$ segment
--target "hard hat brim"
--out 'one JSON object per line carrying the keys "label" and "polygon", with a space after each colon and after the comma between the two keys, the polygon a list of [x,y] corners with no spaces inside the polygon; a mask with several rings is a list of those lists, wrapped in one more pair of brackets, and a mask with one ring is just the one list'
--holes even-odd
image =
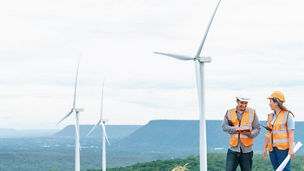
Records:
{"label": "hard hat brim", "polygon": [[249,102],[250,100],[250,98],[249,98],[235,97],[240,101],[244,101]]}
{"label": "hard hat brim", "polygon": [[269,100],[274,98],[271,96],[270,96],[266,98],[269,99]]}

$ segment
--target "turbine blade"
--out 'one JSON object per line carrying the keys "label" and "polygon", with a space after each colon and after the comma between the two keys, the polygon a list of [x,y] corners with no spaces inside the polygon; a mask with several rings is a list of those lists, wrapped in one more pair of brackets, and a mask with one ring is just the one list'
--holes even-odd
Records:
{"label": "turbine blade", "polygon": [[101,94],[101,107],[100,111],[101,109],[100,114],[100,119],[102,120],[103,119],[102,115],[103,117],[102,113],[103,115],[103,96],[104,84],[104,80],[103,82]]}
{"label": "turbine blade", "polygon": [[173,54],[158,52],[154,52],[154,53],[167,56],[175,58],[181,60],[194,60],[194,58],[192,57],[190,57],[182,55]]}
{"label": "turbine blade", "polygon": [[200,55],[202,50],[207,36],[211,25],[213,21],[213,20],[218,8],[221,1],[222,0],[219,0],[219,1],[214,11],[212,16],[206,29],[205,34],[203,38],[202,42],[199,48],[195,57],[196,58],[198,58]]}
{"label": "turbine blade", "polygon": [[73,108],[69,113],[64,116],[56,125],[58,125],[60,123],[72,114],[73,110]]}
{"label": "turbine blade", "polygon": [[97,124],[93,127],[92,128],[88,133],[86,136],[89,136],[96,128],[101,122],[101,120],[99,120]]}
{"label": "turbine blade", "polygon": [[104,136],[105,136],[106,140],[107,141],[109,145],[111,145],[107,136],[106,131],[105,125],[102,121],[101,123],[102,127]]}
{"label": "turbine blade", "polygon": [[78,66],[77,67],[76,76],[74,90],[74,94],[73,105],[73,109],[75,109],[76,99],[76,92],[77,88],[78,76],[79,66],[80,62],[80,58],[79,56]]}

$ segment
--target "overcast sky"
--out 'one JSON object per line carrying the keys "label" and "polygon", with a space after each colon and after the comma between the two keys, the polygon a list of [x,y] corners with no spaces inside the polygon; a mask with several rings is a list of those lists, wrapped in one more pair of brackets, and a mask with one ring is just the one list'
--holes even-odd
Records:
{"label": "overcast sky", "polygon": [[[201,41],[210,17],[218,0],[64,0],[12,0],[1,2],[0,11],[0,79],[0,128],[35,129],[58,129],[74,123],[75,117],[70,117],[56,127],[56,123],[72,108],[73,89],[78,58],[82,54],[79,72],[79,84],[77,98],[77,106],[86,109],[80,115],[80,124],[95,124],[99,118],[100,104],[100,94],[103,78],[106,78],[104,93],[104,116],[109,119],[109,124],[145,124],[152,119],[199,119],[195,81],[194,61],[180,61],[151,53],[157,51],[194,56]],[[270,110],[266,97],[275,89],[286,93],[287,107],[295,113],[296,121],[304,120],[302,99],[304,95],[304,61],[303,57],[304,41],[303,0],[222,0],[206,41],[202,55],[212,57],[212,63],[205,64],[206,100],[206,119],[223,119],[226,109],[235,107],[235,96],[242,91],[247,91],[252,99],[248,106],[255,108],[260,119],[265,120]]]}

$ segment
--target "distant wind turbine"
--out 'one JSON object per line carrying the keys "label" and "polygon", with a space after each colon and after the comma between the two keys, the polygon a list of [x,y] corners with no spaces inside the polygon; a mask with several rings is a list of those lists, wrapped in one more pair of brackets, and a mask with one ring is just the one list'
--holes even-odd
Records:
{"label": "distant wind turbine", "polygon": [[106,171],[106,142],[104,141],[107,141],[110,146],[110,143],[107,136],[106,132],[106,128],[105,127],[106,123],[108,120],[103,119],[102,110],[103,112],[103,97],[104,83],[103,83],[101,95],[101,103],[100,118],[96,125],[91,129],[87,135],[87,136],[91,134],[97,127],[100,123],[102,127],[102,134],[103,132],[102,136],[102,171]]}
{"label": "distant wind turbine", "polygon": [[222,0],[219,0],[211,18],[205,32],[205,34],[197,52],[195,56],[193,57],[186,56],[182,55],[172,54],[167,53],[155,52],[154,53],[171,57],[181,60],[194,60],[195,62],[197,89],[197,90],[199,102],[200,124],[200,170],[203,171],[207,171],[207,154],[206,135],[206,131],[205,110],[205,105],[204,74],[204,63],[210,63],[212,58],[208,57],[200,57],[205,41],[207,36],[214,17],[221,1]]}
{"label": "distant wind turbine", "polygon": [[67,118],[74,112],[75,112],[76,119],[75,126],[75,171],[80,171],[80,151],[79,134],[79,112],[83,112],[85,110],[81,108],[76,108],[76,95],[77,85],[78,77],[79,63],[81,62],[78,62],[77,70],[76,75],[75,85],[74,89],[74,93],[73,106],[70,112],[63,117],[57,124],[57,125]]}

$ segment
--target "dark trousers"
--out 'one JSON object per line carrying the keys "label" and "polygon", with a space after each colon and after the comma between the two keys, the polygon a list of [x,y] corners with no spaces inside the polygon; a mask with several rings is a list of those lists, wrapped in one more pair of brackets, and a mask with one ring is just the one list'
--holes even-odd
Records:
{"label": "dark trousers", "polygon": [[248,153],[237,152],[231,151],[233,150],[228,149],[226,161],[226,171],[236,171],[237,168],[239,164],[240,165],[241,171],[251,171],[252,169],[252,163],[253,151]]}
{"label": "dark trousers", "polygon": [[[288,153],[289,149],[285,150],[280,150],[276,148],[278,147],[273,147],[273,151],[271,152],[269,152],[269,156],[274,170],[276,170],[288,155]],[[289,160],[289,161],[283,170],[284,171],[291,171],[290,164],[291,160]]]}

